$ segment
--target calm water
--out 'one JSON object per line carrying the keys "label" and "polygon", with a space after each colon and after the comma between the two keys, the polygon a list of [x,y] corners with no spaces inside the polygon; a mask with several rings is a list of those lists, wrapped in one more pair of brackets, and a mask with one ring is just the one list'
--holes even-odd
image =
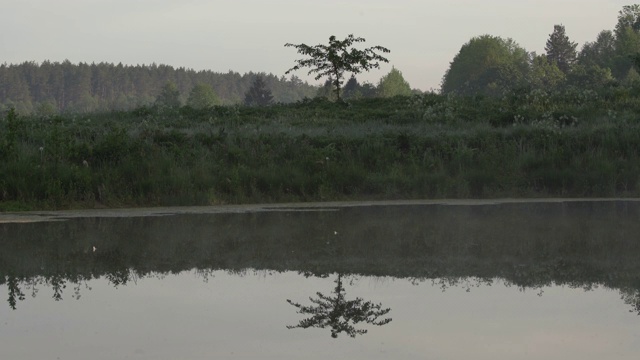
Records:
{"label": "calm water", "polygon": [[5,300],[0,306],[0,359],[456,359],[638,359],[640,349],[640,201],[573,201],[520,203],[370,204],[294,207],[235,207],[14,214],[0,214],[0,292]]}

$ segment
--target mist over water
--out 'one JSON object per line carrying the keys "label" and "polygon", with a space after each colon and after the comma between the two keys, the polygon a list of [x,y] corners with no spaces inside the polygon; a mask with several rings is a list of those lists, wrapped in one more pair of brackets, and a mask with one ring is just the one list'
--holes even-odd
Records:
{"label": "mist over water", "polygon": [[[600,359],[616,354],[615,359],[636,359],[639,353],[640,314],[639,227],[640,204],[635,201],[557,201],[533,202],[410,204],[360,204],[313,207],[202,208],[185,211],[43,213],[0,216],[0,290],[7,300],[0,312],[0,358],[17,359],[56,357],[63,359],[114,358],[166,359],[233,358],[351,358]],[[376,323],[360,316],[376,306],[379,312],[389,308]],[[313,313],[300,311],[302,306],[317,310],[318,319],[300,327]],[[27,222],[38,218],[51,221]]]}

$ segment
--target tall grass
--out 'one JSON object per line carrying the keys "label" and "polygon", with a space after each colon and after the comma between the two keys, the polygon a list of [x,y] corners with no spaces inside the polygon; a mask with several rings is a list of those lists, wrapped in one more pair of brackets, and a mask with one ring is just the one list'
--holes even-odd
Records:
{"label": "tall grass", "polygon": [[8,113],[0,125],[0,208],[60,208],[109,206],[194,205],[230,203],[405,198],[470,198],[564,196],[573,197],[608,196],[639,196],[640,164],[639,160],[640,126],[636,114],[640,112],[640,101],[634,93],[610,88],[602,93],[571,91],[553,94],[537,91],[510,94],[497,98],[464,98],[431,94],[409,98],[367,99],[344,105],[318,99],[294,104],[261,108],[217,106],[207,110],[142,108],[131,112],[117,112],[47,118],[21,117]]}

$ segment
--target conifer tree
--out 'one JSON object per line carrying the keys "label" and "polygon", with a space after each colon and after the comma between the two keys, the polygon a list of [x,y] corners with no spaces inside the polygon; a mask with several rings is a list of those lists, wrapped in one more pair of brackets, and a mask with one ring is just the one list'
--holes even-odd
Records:
{"label": "conifer tree", "polygon": [[273,103],[273,99],[272,92],[268,89],[264,80],[262,76],[258,75],[252,85],[249,89],[245,95],[244,103],[248,106],[267,106]]}
{"label": "conifer tree", "polygon": [[575,62],[577,57],[577,50],[576,52],[577,43],[571,42],[565,32],[565,27],[562,25],[555,25],[554,30],[547,41],[545,49],[547,57],[550,63],[555,63],[562,72],[568,73]]}

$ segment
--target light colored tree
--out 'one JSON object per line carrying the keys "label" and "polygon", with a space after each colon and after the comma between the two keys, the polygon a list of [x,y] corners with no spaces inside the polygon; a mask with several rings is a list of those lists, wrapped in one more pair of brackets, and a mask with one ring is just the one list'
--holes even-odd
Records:
{"label": "light colored tree", "polygon": [[391,71],[386,75],[382,77],[377,87],[379,96],[383,97],[404,96],[410,96],[412,93],[409,83],[405,80],[402,74],[399,70],[394,67],[392,67]]}
{"label": "light colored tree", "polygon": [[219,105],[220,102],[212,87],[208,84],[198,83],[191,90],[187,101],[187,105],[195,109],[204,109],[209,108],[215,105]]}

